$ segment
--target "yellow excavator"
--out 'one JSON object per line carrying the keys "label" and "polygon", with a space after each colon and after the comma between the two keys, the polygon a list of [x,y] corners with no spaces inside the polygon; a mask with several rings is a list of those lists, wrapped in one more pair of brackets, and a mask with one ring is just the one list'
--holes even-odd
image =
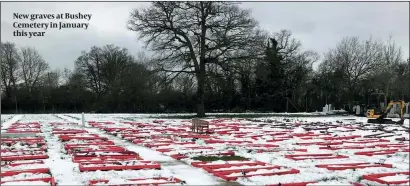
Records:
{"label": "yellow excavator", "polygon": [[[405,102],[401,100],[402,101],[390,101],[385,110],[386,111],[380,112],[376,112],[376,110],[374,109],[368,109],[366,114],[368,119],[368,123],[390,124],[403,124],[404,122],[404,116]],[[388,114],[393,106],[394,105],[399,105],[400,110],[398,114],[399,114],[400,120],[398,121],[394,121],[390,119],[386,119],[387,114]]]}

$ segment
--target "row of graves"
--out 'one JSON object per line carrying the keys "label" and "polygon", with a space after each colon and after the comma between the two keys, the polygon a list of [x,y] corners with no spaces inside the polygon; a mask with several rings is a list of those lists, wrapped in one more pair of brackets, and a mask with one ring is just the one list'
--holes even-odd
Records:
{"label": "row of graves", "polygon": [[[409,154],[409,148],[408,129],[395,129],[388,137],[394,136],[393,140],[383,139],[384,136],[348,135],[353,131],[364,130],[362,131],[377,130],[377,126],[360,123],[343,124],[343,122],[333,123],[282,122],[264,123],[259,123],[242,120],[218,119],[207,121],[194,119],[178,123],[165,120],[155,120],[149,123],[137,122],[101,122],[93,121],[88,124],[114,136],[124,139],[137,145],[146,147],[167,155],[177,160],[185,161],[195,167],[202,169],[220,179],[228,182],[263,176],[285,176],[303,174],[302,167],[297,167],[298,163],[303,164],[307,162],[316,169],[321,169],[334,172],[349,170],[380,168],[387,171],[382,173],[378,172],[360,175],[360,180],[350,180],[351,185],[359,186],[367,183],[392,185],[393,184],[409,184],[409,169],[403,171],[382,159],[376,162],[374,157],[385,156],[390,157],[399,154]],[[263,162],[250,158],[242,157],[243,153],[256,155],[266,153],[282,157],[287,161],[293,162],[296,167]],[[275,182],[273,178],[271,183],[265,185],[299,186],[316,184],[321,180],[314,180],[299,182]],[[351,164],[348,160],[354,160],[359,160]],[[336,163],[320,163],[320,162],[333,162]],[[311,147],[316,147],[313,152]],[[303,132],[297,131],[303,128]]]}
{"label": "row of graves", "polygon": [[[238,119],[224,119],[204,120],[194,119],[178,122],[167,120],[154,120],[150,122],[143,122],[89,121],[88,125],[120,139],[128,141],[134,145],[146,147],[202,170],[222,181],[244,183],[244,179],[249,182],[266,177],[268,181],[263,182],[264,185],[301,186],[320,184],[323,180],[308,178],[298,181],[276,181],[283,177],[301,177],[309,171],[317,171],[326,174],[338,174],[342,176],[348,171],[367,170],[359,173],[360,179],[349,180],[349,185],[362,186],[369,184],[402,185],[409,185],[409,168],[403,168],[398,161],[389,161],[397,157],[408,157],[409,151],[409,130],[394,126],[381,128],[373,124],[338,122],[334,123],[282,121],[263,122]],[[117,145],[114,141],[91,132],[85,128],[64,126],[57,123],[48,123],[53,127],[52,134],[57,137],[63,146],[65,154],[71,156],[72,162],[78,165],[79,172],[142,170],[161,170],[161,163],[144,160],[138,153]],[[14,123],[7,129],[6,134],[31,134],[33,136],[3,137],[1,143],[1,185],[58,185],[44,161],[49,158],[47,144],[44,138],[34,134],[41,134],[41,124],[37,122],[30,123]],[[107,179],[93,179],[88,181],[87,185],[141,185],[184,184],[183,180],[173,177],[163,177],[141,178],[137,177],[125,180],[120,183]],[[268,162],[258,158],[263,156],[275,157],[276,161]]]}

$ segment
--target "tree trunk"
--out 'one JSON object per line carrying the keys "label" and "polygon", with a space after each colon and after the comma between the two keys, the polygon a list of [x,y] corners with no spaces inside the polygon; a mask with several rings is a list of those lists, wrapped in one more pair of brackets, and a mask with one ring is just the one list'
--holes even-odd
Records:
{"label": "tree trunk", "polygon": [[[410,96],[410,60],[408,59],[407,58],[408,66],[408,70],[407,75],[408,73],[408,94],[406,95]],[[407,101],[410,101],[410,97],[408,97],[409,100]]]}
{"label": "tree trunk", "polygon": [[15,109],[15,114],[18,114],[18,106],[17,99],[16,95],[14,95]]}
{"label": "tree trunk", "polygon": [[[388,95],[384,94],[384,105],[386,109],[387,103],[387,96]],[[380,104],[380,103],[379,102],[379,104]]]}
{"label": "tree trunk", "polygon": [[197,117],[205,117],[204,100],[205,77],[205,57],[206,49],[205,45],[206,35],[206,18],[205,11],[204,2],[200,2],[201,12],[201,26],[200,47],[200,52],[199,69],[197,69],[197,78],[198,82],[197,95]]}
{"label": "tree trunk", "polygon": [[205,117],[204,100],[204,85],[205,77],[205,63],[200,63],[199,73],[197,73],[197,79],[198,83],[197,90],[197,117]]}
{"label": "tree trunk", "polygon": [[353,104],[352,98],[349,98],[348,105],[348,109],[349,111],[347,112],[352,113],[353,108],[352,110]]}

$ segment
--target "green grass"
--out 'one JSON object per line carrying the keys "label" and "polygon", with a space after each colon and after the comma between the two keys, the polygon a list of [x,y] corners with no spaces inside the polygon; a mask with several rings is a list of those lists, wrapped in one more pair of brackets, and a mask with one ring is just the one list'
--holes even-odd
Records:
{"label": "green grass", "polygon": [[249,159],[239,156],[197,156],[192,158],[193,160],[204,161],[210,162],[211,161],[216,161],[221,160],[225,161],[240,160],[247,160]]}

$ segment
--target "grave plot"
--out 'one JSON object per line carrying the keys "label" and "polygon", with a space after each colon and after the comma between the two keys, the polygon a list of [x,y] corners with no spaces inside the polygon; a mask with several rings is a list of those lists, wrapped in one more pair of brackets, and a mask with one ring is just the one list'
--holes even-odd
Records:
{"label": "grave plot", "polygon": [[[166,146],[171,145],[169,144],[175,141],[170,138],[166,137],[150,136],[151,137],[147,137],[144,139],[137,139],[130,141],[133,143],[138,145],[147,147],[148,148],[158,148],[162,146]],[[151,145],[151,144],[153,145],[148,147],[144,145]]]}
{"label": "grave plot", "polygon": [[328,146],[337,145],[341,145],[344,143],[340,141],[336,141],[338,142],[300,142],[296,143],[296,145],[305,146],[317,145],[320,146]]}
{"label": "grave plot", "polygon": [[66,151],[70,154],[79,153],[83,153],[102,152],[122,152],[126,151],[126,149],[122,147],[119,147],[113,144],[78,144],[74,146],[69,144],[65,145],[67,146]]}
{"label": "grave plot", "polygon": [[1,160],[4,161],[8,161],[25,160],[46,159],[48,158],[48,157],[47,153],[43,150],[16,150],[14,151],[10,151],[2,152],[1,155]]}
{"label": "grave plot", "polygon": [[[32,177],[34,177],[38,176],[38,178],[25,178],[27,177],[16,178],[16,180],[7,180],[4,178],[2,178],[2,180],[0,183],[2,185],[34,185],[41,186],[39,185],[50,186],[55,186],[56,184],[54,178],[47,174],[35,174],[37,175]],[[30,174],[25,174],[25,176],[30,176]]]}
{"label": "grave plot", "polygon": [[[379,140],[370,139],[370,140],[366,139],[356,138],[357,141],[353,141],[343,142],[343,144],[339,145],[335,145],[319,146],[319,149],[326,150],[336,151],[340,150],[352,152],[356,155],[372,156],[379,155],[393,155],[398,152],[406,152],[406,148],[410,147],[409,146],[408,144],[400,143],[401,144],[389,142],[384,140],[379,141]],[[360,142],[362,141],[366,141],[362,144]]]}
{"label": "grave plot", "polygon": [[289,140],[293,138],[292,136],[276,136],[272,139],[267,139],[266,142],[283,142],[287,140]]}
{"label": "grave plot", "polygon": [[397,143],[393,144],[394,143],[390,144],[378,144],[374,145],[377,147],[386,148],[409,148],[409,144],[401,143]]}
{"label": "grave plot", "polygon": [[337,150],[341,150],[345,149],[347,150],[364,149],[373,149],[377,147],[374,145],[336,145],[332,146],[328,145],[330,146],[322,146],[318,148],[321,149],[326,150],[330,150],[334,151]]}
{"label": "grave plot", "polygon": [[281,152],[290,153],[307,152],[309,150],[301,148],[300,149],[292,148],[288,149],[280,148],[273,148],[271,149],[259,149],[255,152],[258,153],[277,153]]}
{"label": "grave plot", "polygon": [[145,139],[148,135],[149,137],[150,132],[146,130],[134,129],[124,128],[120,129],[111,127],[107,127],[102,129],[108,132],[107,133],[111,134],[126,140],[130,141],[138,139]]}
{"label": "grave plot", "polygon": [[[145,143],[144,146],[150,148],[155,148],[167,146],[174,145],[187,145],[191,144],[192,145],[196,143],[194,142],[181,142],[177,141],[169,140],[166,139],[161,141],[159,138],[158,140],[156,140],[150,143]],[[137,142],[136,144],[138,144]],[[134,142],[135,144],[135,141]]]}
{"label": "grave plot", "polygon": [[323,140],[334,141],[346,140],[350,140],[358,138],[362,138],[361,137],[360,135],[350,135],[352,136],[348,136],[334,137],[324,137],[322,138]]}
{"label": "grave plot", "polygon": [[[78,171],[77,175],[80,176],[83,174],[92,175],[87,183],[91,185],[112,185],[147,184],[154,184],[152,185],[163,184],[178,183],[182,181],[176,178],[169,181],[163,181],[170,179],[167,177],[160,178],[156,177],[150,178],[141,178],[131,179],[129,175],[137,176],[144,172],[139,173],[138,171],[160,170],[161,166],[158,162],[146,161],[141,158],[138,153],[125,149],[124,147],[118,146],[112,141],[95,134],[90,133],[87,131],[75,129],[60,129],[54,128],[51,133],[60,140],[67,154],[71,156],[72,161],[78,165]],[[100,173],[94,171],[116,171],[120,175],[127,175],[117,177],[113,176],[108,179],[101,179]],[[118,182],[121,178],[122,182]],[[157,174],[161,174],[159,171]],[[147,174],[148,177],[151,174]]]}
{"label": "grave plot", "polygon": [[45,142],[43,138],[39,137],[30,137],[28,138],[4,138],[2,141],[1,160],[4,161],[8,161],[29,160],[42,159],[46,159],[48,158],[47,151],[47,147]]}
{"label": "grave plot", "polygon": [[112,146],[116,144],[112,141],[95,141],[97,140],[86,141],[76,140],[72,142],[68,142],[64,144],[64,147],[67,151],[67,149],[80,148],[84,148],[88,147],[92,148],[94,146]]}
{"label": "grave plot", "polygon": [[113,152],[109,152],[109,150],[104,150],[106,151],[101,151],[97,152],[93,151],[86,153],[74,153],[72,154],[73,160],[73,162],[77,163],[82,162],[96,160],[128,160],[132,159],[137,160],[141,160],[141,159],[138,154],[132,151]]}
{"label": "grave plot", "polygon": [[300,124],[300,127],[307,131],[324,130],[326,131],[330,129],[339,127],[339,126],[330,122],[309,122],[311,123],[306,123]]}
{"label": "grave plot", "polygon": [[292,153],[303,152],[307,152],[307,149],[302,147],[303,148],[283,148],[279,145],[272,143],[247,143],[245,144],[230,144],[226,145],[226,148],[230,149],[234,149],[241,150],[254,153]]}
{"label": "grave plot", "polygon": [[[58,122],[53,122],[48,125],[42,120],[47,120],[55,116],[47,115],[39,117],[32,117],[32,115],[24,116],[25,121],[30,121],[30,118],[41,120],[41,124],[35,125],[12,125],[10,131],[17,130],[21,131],[28,127],[33,127],[41,131],[37,134],[45,137],[46,141],[41,137],[28,137],[18,140],[14,138],[4,140],[5,144],[2,144],[1,153],[8,156],[17,154],[21,156],[20,151],[27,151],[30,149],[30,155],[35,155],[42,151],[47,151],[47,144],[51,147],[48,154],[51,159],[41,159],[25,160],[3,161],[4,160],[10,160],[2,157],[1,185],[56,185],[54,178],[61,184],[70,184],[75,183],[84,185],[89,184],[89,180],[102,180],[108,184],[112,185],[127,184],[174,184],[182,182],[179,178],[172,178],[173,171],[162,169],[162,166],[157,162],[143,160],[136,152],[128,150],[121,146],[117,146],[115,142],[101,136],[90,133],[93,129],[85,129],[81,126],[62,121]],[[182,131],[177,129],[166,130],[157,126],[155,133],[168,132],[173,132]],[[66,172],[72,172],[65,178]],[[50,170],[54,174],[55,178],[50,174]],[[101,125],[114,125],[105,123]],[[73,159],[76,163],[71,163]],[[100,182],[95,185],[103,184]],[[123,182],[119,182],[121,178]]]}
{"label": "grave plot", "polygon": [[[185,132],[189,129],[182,129],[166,128],[159,126],[148,124],[138,124],[138,126],[127,123],[123,123],[119,126],[115,125],[99,123],[97,124],[94,123],[95,126],[101,130],[105,131],[109,134],[111,134],[136,144],[142,145],[146,145],[151,148],[169,145],[163,143],[173,143],[171,142],[179,143],[176,141],[171,140],[171,136],[168,134],[172,134],[181,132]],[[193,142],[189,142],[188,144],[193,144]],[[185,143],[180,143],[183,144]]]}
{"label": "grave plot", "polygon": [[184,153],[180,153],[172,154],[170,156],[175,159],[178,160],[186,159],[191,157],[202,156],[206,157],[207,156],[217,157],[220,156],[235,156],[235,152],[230,150],[220,150],[216,151],[200,151],[202,152],[189,151]]}
{"label": "grave plot", "polygon": [[78,123],[68,122],[49,122],[49,125],[53,127],[64,126],[78,126]]}
{"label": "grave plot", "polygon": [[[99,144],[94,144],[90,145],[91,142],[96,143],[97,141],[86,139],[80,140],[72,139],[74,140],[65,141],[64,146],[68,154],[72,156],[73,161],[77,162],[79,166],[78,167],[81,174],[93,175],[88,183],[91,185],[111,185],[144,184],[151,184],[155,185],[160,184],[168,184],[181,182],[181,180],[177,178],[167,181],[172,173],[168,170],[163,170],[159,162],[143,160],[137,152],[131,157],[112,157],[118,153],[125,155],[134,153],[133,151],[129,151],[125,146],[117,146],[115,141],[98,139]],[[108,179],[110,177],[99,177],[100,172],[93,172],[98,170],[103,171],[109,170],[107,174],[110,174],[114,171],[125,176],[120,176],[122,181],[115,177]],[[121,129],[113,129],[116,128],[122,128],[111,124],[99,124],[99,129],[106,131],[112,131],[115,136],[114,131],[125,131]],[[78,159],[79,155],[93,155],[92,153],[99,155],[97,158],[87,159]],[[104,154],[106,151],[110,151],[110,154]],[[161,179],[159,179],[158,175],[162,175]],[[134,156],[138,154],[138,158]],[[144,176],[142,178],[138,176]]]}
{"label": "grave plot", "polygon": [[108,161],[100,161],[96,160],[98,161],[79,162],[79,167],[80,171],[95,171],[99,170],[103,171],[110,170],[132,170],[153,169],[161,169],[161,168],[160,164],[155,162],[149,161],[138,161],[134,160],[122,161],[106,160]]}
{"label": "grave plot", "polygon": [[[208,165],[203,168],[192,163],[192,166],[198,167],[219,178],[226,181],[241,181],[241,177],[249,178],[250,182],[258,177],[266,177],[264,181],[258,183],[266,185],[278,185],[274,178],[281,178],[281,185],[301,185],[329,183],[337,183],[337,180],[329,181],[320,180],[330,171],[332,175],[346,179],[342,181],[354,185],[361,174],[356,173],[357,177],[352,177],[346,172],[375,173],[379,170],[389,170],[393,171],[406,170],[402,167],[397,168],[396,164],[400,164],[402,156],[390,156],[396,153],[408,151],[408,143],[397,143],[389,139],[374,137],[370,138],[365,136],[374,132],[365,130],[365,135],[361,135],[360,124],[328,123],[316,123],[317,127],[313,126],[313,122],[306,124],[288,121],[284,122],[280,121],[270,124],[257,124],[247,121],[224,119],[209,120],[211,134],[197,134],[190,132],[190,125],[189,121],[174,123],[170,120],[163,120],[163,122],[137,122],[110,122],[106,123],[92,122],[93,126],[107,133],[132,142],[137,145],[149,148],[186,162],[200,161],[204,164],[224,164],[222,167]],[[304,174],[313,172],[324,176],[311,179],[293,180],[292,175],[304,176]],[[385,158],[388,163],[383,164],[371,163],[376,162],[381,158]],[[243,164],[229,165],[235,161],[242,161]],[[372,157],[380,153],[388,153],[381,157]],[[275,161],[286,162],[275,166]],[[106,179],[104,183],[116,185],[114,181],[108,183]],[[100,148],[94,150],[105,150],[112,147]],[[121,183],[133,183],[123,179]],[[112,148],[116,151],[121,151],[121,149]],[[361,155],[370,153],[371,156]]]}
{"label": "grave plot", "polygon": [[317,182],[296,182],[294,183],[284,183],[270,184],[265,185],[267,186],[307,186],[311,184],[315,183]]}
{"label": "grave plot", "polygon": [[359,138],[361,139],[346,140],[342,141],[346,144],[375,144],[386,143],[390,142],[389,140],[376,138]]}
{"label": "grave plot", "polygon": [[116,122],[108,121],[89,121],[87,122],[91,125],[114,125],[115,123]]}
{"label": "grave plot", "polygon": [[[118,127],[102,127],[103,124],[98,127],[103,130],[108,131],[108,133],[113,133],[113,131],[118,131],[114,134],[130,141],[135,144],[147,147],[167,154],[176,159],[188,158],[187,154],[200,154],[200,152],[205,153],[211,150],[213,155],[230,155],[234,153],[228,151],[216,152],[214,147],[206,146],[198,146],[195,141],[184,141],[185,139],[202,138],[209,138],[210,136],[204,137],[207,135],[200,135],[186,131],[190,129],[187,127],[180,127],[170,128],[158,127],[154,125],[150,125],[146,124],[138,129],[126,129]],[[139,133],[144,130],[144,135]],[[179,140],[175,139],[178,138]]]}
{"label": "grave plot", "polygon": [[194,141],[190,141],[186,142],[180,141],[175,140],[170,137],[157,135],[152,135],[154,136],[150,136],[144,139],[136,139],[131,141],[132,143],[149,148],[154,148],[152,149],[158,148],[162,148],[163,146],[167,146],[184,145],[195,144],[195,142]]}
{"label": "grave plot", "polygon": [[39,160],[28,160],[24,161],[19,161],[2,164],[2,168],[1,177],[12,176],[13,176],[24,173],[30,173],[34,174],[39,173],[49,173],[49,168],[45,165],[43,161]]}
{"label": "grave plot", "polygon": [[209,135],[200,134],[192,133],[183,133],[181,134],[176,134],[176,136],[181,138],[184,139],[207,139],[212,137]]}
{"label": "grave plot", "polygon": [[311,160],[315,159],[319,160],[330,159],[339,159],[350,158],[347,156],[341,155],[337,155],[329,153],[325,153],[321,154],[297,154],[285,155],[285,157],[296,161],[301,160]]}
{"label": "grave plot", "polygon": [[2,141],[1,152],[14,152],[28,149],[38,151],[47,151],[47,147],[46,143],[43,138],[39,137],[28,137],[24,138],[3,138]]}
{"label": "grave plot", "polygon": [[377,163],[378,164],[370,163],[345,163],[341,164],[326,164],[316,165],[316,167],[328,169],[326,170],[339,170],[356,169],[370,168],[377,167],[381,167],[392,168],[392,166],[391,164],[387,164]]}
{"label": "grave plot", "polygon": [[296,174],[300,171],[296,169],[288,169],[283,167],[272,165],[267,164],[262,162],[250,161],[227,161],[223,162],[217,161],[219,162],[210,162],[212,163],[204,162],[192,162],[191,164],[196,167],[201,168],[210,173],[224,180],[229,181],[234,181],[239,178],[243,177],[262,176],[280,175],[291,174]]}
{"label": "grave plot", "polygon": [[354,154],[357,155],[371,156],[380,155],[390,155],[394,154],[400,150],[398,149],[386,149],[384,150],[368,151],[355,152]]}
{"label": "grave plot", "polygon": [[[79,169],[81,172],[86,171],[95,171],[100,170],[104,171],[113,170],[129,170],[152,169],[160,169],[160,165],[154,162],[140,161],[143,158],[140,158],[139,154],[135,152],[126,150],[125,148],[117,146],[113,142],[108,140],[107,138],[103,138],[95,134],[90,134],[87,132],[82,132],[81,136],[77,134],[71,135],[63,134],[59,135],[59,139],[64,143],[64,147],[67,153],[71,155],[74,162],[79,164]],[[54,130],[53,133],[57,134],[55,133],[61,130]]]}
{"label": "grave plot", "polygon": [[138,134],[131,133],[121,134],[121,138],[129,141],[135,144],[142,144],[149,143],[152,141],[157,141],[161,142],[161,140],[164,142],[172,142],[171,136],[159,134],[152,134],[148,131],[149,132],[145,131]]}
{"label": "grave plot", "polygon": [[100,137],[96,134],[92,134],[85,133],[81,134],[63,134],[59,136],[59,139],[63,142],[73,140],[90,140],[105,141],[109,139],[102,137]]}
{"label": "grave plot", "polygon": [[227,140],[211,139],[205,139],[204,142],[208,144],[243,144],[252,143],[252,141],[248,141],[234,140]]}
{"label": "grave plot", "polygon": [[54,129],[52,133],[53,134],[61,134],[66,135],[81,134],[87,133],[87,131],[86,130],[76,129]]}
{"label": "grave plot", "polygon": [[395,185],[408,185],[410,182],[409,176],[409,172],[391,172],[389,173],[385,173],[373,174],[363,175],[363,179],[380,184]]}
{"label": "grave plot", "polygon": [[270,184],[264,185],[267,186],[307,186],[315,183],[317,182],[296,182],[292,183],[284,183]]}
{"label": "grave plot", "polygon": [[176,152],[176,151],[180,152],[193,151],[191,150],[198,151],[211,151],[215,149],[214,147],[206,146],[189,146],[185,147],[183,146],[170,148],[167,147],[154,149],[156,150],[156,151],[164,153],[171,152]]}
{"label": "grave plot", "polygon": [[[1,146],[1,171],[0,175],[1,179],[1,185],[49,185],[54,186],[55,182],[53,176],[51,175],[49,167],[45,165],[43,160],[49,158],[47,154],[47,146],[44,139],[41,137],[27,137],[23,138],[3,138]],[[8,130],[8,132],[15,133],[24,133],[21,131],[28,131],[29,134],[35,130],[28,130],[28,127],[36,128],[40,125],[37,123],[20,123],[11,125],[12,129]],[[38,127],[35,133],[40,130]]]}
{"label": "grave plot", "polygon": [[165,184],[167,185],[181,183],[183,181],[177,178],[170,177],[170,178],[161,177],[157,177],[155,178],[144,178],[128,179],[124,180],[124,179],[117,180],[119,179],[109,180],[90,180],[89,185],[91,186],[95,186],[103,184],[103,185],[107,185],[112,186],[112,185],[119,186],[140,185],[161,185]]}
{"label": "grave plot", "polygon": [[34,134],[41,133],[40,126],[40,124],[36,122],[31,122],[33,123],[14,123],[8,128],[6,133],[17,133]]}
{"label": "grave plot", "polygon": [[316,134],[312,132],[308,132],[306,133],[292,133],[291,135],[294,137],[296,137],[302,140],[307,140],[318,139],[322,139],[328,137],[332,137],[331,135],[325,134]]}

